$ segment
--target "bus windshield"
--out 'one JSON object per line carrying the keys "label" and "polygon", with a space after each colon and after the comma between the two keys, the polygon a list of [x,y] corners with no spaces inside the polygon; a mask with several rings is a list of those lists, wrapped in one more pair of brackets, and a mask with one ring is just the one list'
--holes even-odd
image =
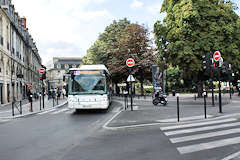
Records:
{"label": "bus windshield", "polygon": [[70,87],[70,91],[69,89],[70,94],[105,94],[106,92],[106,79],[104,74],[101,74],[99,71],[99,74],[96,74],[96,72],[79,72],[79,75],[78,73],[73,76],[71,80]]}

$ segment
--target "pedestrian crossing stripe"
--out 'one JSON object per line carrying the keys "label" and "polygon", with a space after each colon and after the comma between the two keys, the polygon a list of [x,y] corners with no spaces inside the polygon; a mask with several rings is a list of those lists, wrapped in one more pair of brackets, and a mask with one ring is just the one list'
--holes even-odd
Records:
{"label": "pedestrian crossing stripe", "polygon": [[180,147],[177,148],[180,153],[183,154],[195,152],[209,149],[217,148],[229,145],[239,144],[240,142],[240,137],[235,137],[233,138],[229,138],[221,140],[214,141],[210,142],[197,144],[191,145]]}
{"label": "pedestrian crossing stripe", "polygon": [[[216,121],[200,122],[195,123],[191,124],[185,124],[163,127],[159,129],[163,130],[165,135],[170,136],[171,136],[169,139],[172,143],[178,145],[177,150],[178,150],[180,154],[184,154],[196,152],[211,149],[227,146],[236,144],[240,144],[240,137],[236,137],[236,136],[228,138],[227,139],[226,136],[230,136],[232,134],[240,134],[240,122],[236,122],[237,119],[233,118],[228,118],[230,119],[224,119]],[[198,140],[202,140],[207,138],[207,142],[199,143],[195,142],[195,144],[194,145],[194,141]],[[218,136],[218,140],[209,140],[209,138],[213,138]],[[201,131],[205,131],[207,133],[198,133]],[[220,129],[222,130],[215,131],[213,130],[216,129]],[[184,145],[185,141],[188,144]],[[189,143],[190,141],[191,145],[189,145],[188,141]],[[190,127],[195,127],[193,128],[188,128]],[[228,128],[228,127],[232,127],[233,128]],[[221,138],[224,136],[225,138]],[[180,135],[183,134],[182,136]]]}
{"label": "pedestrian crossing stripe", "polygon": [[228,118],[230,119],[217,120],[211,121],[199,122],[188,124],[183,124],[170,126],[164,127],[160,127],[161,130],[165,130],[178,129],[183,128],[194,127],[206,125],[217,124],[227,122],[235,121],[238,119],[232,118]]}
{"label": "pedestrian crossing stripe", "polygon": [[66,108],[59,110],[52,113],[50,114],[56,114],[70,110],[68,109],[70,108]]}
{"label": "pedestrian crossing stripe", "polygon": [[219,136],[227,135],[229,134],[240,133],[240,128],[234,128],[236,129],[231,129],[227,130],[219,131],[208,133],[199,134],[188,136],[173,138],[172,138],[169,140],[173,143],[188,142],[187,141],[197,140],[201,139],[214,137]]}
{"label": "pedestrian crossing stripe", "polygon": [[[194,120],[198,120],[203,118],[203,116],[191,116],[193,117],[188,117],[180,118],[181,121],[187,121]],[[177,122],[177,118],[173,118],[169,119],[157,120],[157,122],[167,123],[176,122]],[[206,115],[206,117],[210,118],[214,116],[212,115]]]}
{"label": "pedestrian crossing stripe", "polygon": [[206,131],[215,129],[219,129],[220,127],[220,129],[228,127],[240,126],[240,122],[234,122],[236,123],[225,124],[213,126],[202,127],[198,128],[189,129],[179,130],[175,131],[165,132],[165,135],[169,136],[172,135],[182,134],[186,133],[190,133],[202,131]]}
{"label": "pedestrian crossing stripe", "polygon": [[56,108],[54,108],[40,113],[37,113],[40,115],[48,113],[56,110]]}

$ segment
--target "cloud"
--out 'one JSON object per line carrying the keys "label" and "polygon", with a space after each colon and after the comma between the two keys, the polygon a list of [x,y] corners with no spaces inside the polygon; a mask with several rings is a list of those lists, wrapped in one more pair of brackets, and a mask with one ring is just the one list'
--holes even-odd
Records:
{"label": "cloud", "polygon": [[132,8],[136,9],[137,8],[141,8],[144,4],[144,3],[137,0],[133,0],[133,1],[130,6]]}
{"label": "cloud", "polygon": [[162,3],[157,3],[159,4],[152,5],[147,7],[147,11],[152,14],[154,15],[159,14],[162,6]]}
{"label": "cloud", "polygon": [[95,19],[102,18],[113,18],[113,16],[108,12],[110,11],[104,10],[89,11],[73,10],[71,11],[70,11],[69,15],[72,17],[81,21],[81,20],[86,21],[91,21]]}
{"label": "cloud", "polygon": [[58,42],[45,43],[41,44],[41,50],[43,50],[44,51],[40,51],[40,55],[44,64],[49,61],[52,60],[53,57],[82,57],[86,54],[85,53],[82,49],[82,48],[77,45],[76,44],[62,41],[56,41]]}
{"label": "cloud", "polygon": [[[86,53],[86,51],[97,37],[99,33],[103,31],[106,26],[103,24],[109,24],[114,19],[110,12],[106,9],[102,8],[96,9],[98,5],[99,6],[106,2],[107,0],[41,0],[36,1],[24,0],[19,1],[17,0],[12,0],[16,10],[22,18],[24,15],[27,19],[27,26],[31,35],[36,43],[39,53],[43,60],[43,63],[50,60],[54,56],[84,56]],[[65,48],[60,47],[65,45]]]}

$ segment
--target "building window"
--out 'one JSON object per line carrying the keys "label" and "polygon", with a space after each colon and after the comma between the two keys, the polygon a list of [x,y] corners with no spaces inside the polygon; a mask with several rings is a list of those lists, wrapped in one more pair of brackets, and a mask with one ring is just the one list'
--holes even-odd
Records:
{"label": "building window", "polygon": [[61,64],[61,69],[65,69],[65,65],[63,64]]}
{"label": "building window", "polygon": [[56,69],[57,68],[57,64],[54,64],[54,68]]}

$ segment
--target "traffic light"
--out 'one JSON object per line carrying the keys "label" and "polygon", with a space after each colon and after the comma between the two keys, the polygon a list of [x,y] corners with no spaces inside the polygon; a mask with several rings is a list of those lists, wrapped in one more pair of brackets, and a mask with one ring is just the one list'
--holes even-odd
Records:
{"label": "traffic light", "polygon": [[46,79],[46,70],[42,75],[42,79]]}
{"label": "traffic light", "polygon": [[210,57],[210,53],[205,54],[203,57],[202,55],[203,61],[203,66],[204,70],[209,70],[212,64],[212,61]]}

